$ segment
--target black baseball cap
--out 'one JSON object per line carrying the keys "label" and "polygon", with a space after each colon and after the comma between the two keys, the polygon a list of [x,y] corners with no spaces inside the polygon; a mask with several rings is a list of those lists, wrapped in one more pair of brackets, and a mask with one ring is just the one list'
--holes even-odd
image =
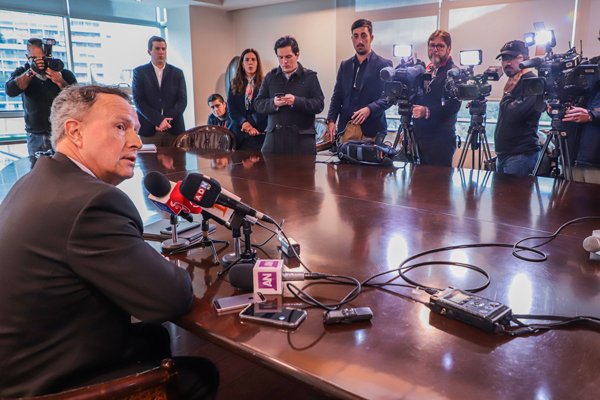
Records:
{"label": "black baseball cap", "polygon": [[508,55],[514,57],[521,55],[523,55],[525,59],[529,57],[529,52],[527,47],[523,41],[518,40],[514,40],[508,42],[504,44],[499,55],[495,58],[498,59],[504,55]]}

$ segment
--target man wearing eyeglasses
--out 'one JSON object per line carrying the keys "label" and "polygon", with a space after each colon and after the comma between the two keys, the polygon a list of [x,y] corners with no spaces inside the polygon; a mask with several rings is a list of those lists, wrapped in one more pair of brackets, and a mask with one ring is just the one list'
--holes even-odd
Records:
{"label": "man wearing eyeglasses", "polygon": [[521,40],[513,40],[504,44],[497,58],[501,58],[504,72],[508,78],[504,88],[504,94],[500,102],[498,119],[494,136],[495,150],[497,155],[496,168],[497,172],[525,176],[530,175],[534,169],[541,149],[537,133],[539,120],[544,107],[543,96],[526,95],[523,90],[523,79],[536,77],[533,72],[527,69],[521,70],[518,65],[529,58],[528,49]]}
{"label": "man wearing eyeglasses", "polygon": [[447,31],[437,30],[430,35],[428,42],[428,55],[430,63],[425,70],[432,75],[432,79],[426,89],[424,94],[416,98],[412,111],[412,115],[414,119],[414,132],[420,154],[420,163],[429,165],[452,166],[452,159],[456,146],[455,126],[461,103],[455,99],[448,99],[444,97],[444,89],[447,71],[455,67],[450,55],[451,49],[451,36]]}
{"label": "man wearing eyeglasses", "polygon": [[55,71],[46,66],[42,40],[38,38],[30,38],[27,42],[27,51],[26,55],[28,62],[16,69],[6,83],[6,94],[10,97],[21,95],[23,105],[25,121],[25,129],[27,136],[27,146],[29,155],[34,156],[36,152],[46,152],[52,148],[50,139],[51,129],[49,118],[52,102],[64,87],[78,82],[73,73],[66,69]]}

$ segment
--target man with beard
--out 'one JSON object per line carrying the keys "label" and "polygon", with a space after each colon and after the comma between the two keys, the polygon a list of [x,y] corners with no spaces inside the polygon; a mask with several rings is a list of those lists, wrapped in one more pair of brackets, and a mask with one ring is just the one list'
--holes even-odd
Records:
{"label": "man with beard", "polygon": [[353,44],[356,54],[340,64],[327,118],[327,134],[332,140],[336,131],[336,120],[338,120],[338,132],[345,130],[348,123],[360,126],[364,137],[376,138],[376,142],[382,142],[387,132],[387,123],[385,115],[385,110],[390,107],[382,93],[384,88],[384,83],[379,76],[381,69],[392,66],[392,62],[376,54],[371,48],[373,37],[371,20],[359,19],[352,24],[351,29]]}
{"label": "man with beard", "polygon": [[521,70],[519,64],[529,58],[528,49],[522,41],[514,40],[504,44],[497,58],[501,58],[504,72],[509,78],[504,87],[504,94],[500,102],[498,118],[494,138],[497,157],[496,168],[497,172],[525,176],[530,175],[533,171],[541,149],[537,133],[539,120],[544,107],[542,96],[528,96],[523,93],[523,79],[535,77],[536,75],[527,69]]}
{"label": "man with beard", "polygon": [[416,97],[412,111],[412,115],[414,119],[414,133],[420,153],[420,163],[429,165],[452,166],[452,160],[456,145],[455,126],[461,103],[455,99],[446,99],[444,94],[447,72],[455,66],[450,55],[451,49],[451,37],[448,32],[441,30],[435,30],[428,39],[428,56],[431,62],[425,70],[433,76],[423,95]]}

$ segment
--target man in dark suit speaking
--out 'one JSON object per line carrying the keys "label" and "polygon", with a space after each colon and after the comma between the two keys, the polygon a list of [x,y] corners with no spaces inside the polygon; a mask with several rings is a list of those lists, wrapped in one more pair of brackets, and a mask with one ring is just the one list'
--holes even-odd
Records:
{"label": "man in dark suit speaking", "polygon": [[152,36],[148,42],[148,52],[151,57],[151,62],[134,69],[132,87],[133,97],[141,126],[139,133],[144,143],[152,143],[168,147],[174,140],[177,135],[185,131],[183,113],[187,105],[187,97],[185,79],[182,70],[166,63],[167,47],[165,39],[157,36]]}
{"label": "man in dark suit speaking", "polygon": [[[134,373],[158,365],[163,358],[170,356],[168,331],[158,323],[179,317],[190,309],[194,298],[189,273],[165,259],[142,239],[142,219],[129,197],[114,186],[133,176],[137,152],[142,145],[138,136],[139,122],[126,94],[118,89],[98,86],[71,86],[64,89],[54,101],[51,113],[52,141],[56,156],[39,158],[34,168],[14,185],[0,206],[0,398],[42,395]],[[216,392],[218,373],[212,363],[206,359],[174,356],[175,367],[179,375],[180,398],[210,398]],[[131,316],[147,322],[131,324]]]}
{"label": "man in dark suit speaking", "polygon": [[387,132],[387,124],[385,114],[385,110],[391,106],[383,96],[384,83],[380,78],[380,69],[392,66],[392,62],[376,54],[371,47],[373,38],[372,23],[365,19],[359,19],[352,24],[351,28],[353,45],[356,52],[354,56],[342,62],[339,68],[327,118],[327,135],[332,139],[336,131],[336,120],[338,132],[344,132],[348,123],[360,126],[364,136],[374,138],[379,142],[382,142]]}

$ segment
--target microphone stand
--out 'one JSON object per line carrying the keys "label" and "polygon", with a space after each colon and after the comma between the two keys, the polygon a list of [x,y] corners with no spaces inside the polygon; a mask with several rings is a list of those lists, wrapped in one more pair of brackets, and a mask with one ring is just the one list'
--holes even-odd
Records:
{"label": "microphone stand", "polygon": [[[223,273],[231,267],[235,263],[241,262],[254,264],[256,261],[256,252],[251,245],[251,222],[245,219],[246,214],[237,210],[234,213],[230,223],[232,232],[233,239],[234,253],[225,254],[222,259],[222,263],[226,268]],[[243,253],[241,249],[241,243],[242,227],[243,229],[245,245]]]}
{"label": "microphone stand", "polygon": [[225,222],[212,216],[208,213],[202,210],[201,214],[203,219],[201,225],[202,232],[202,236],[200,240],[191,243],[185,250],[187,250],[199,247],[204,248],[210,248],[213,258],[213,264],[219,264],[219,260],[215,246],[215,244],[224,244],[223,249],[229,245],[229,241],[212,239],[209,236],[209,232],[210,226],[209,221],[211,217],[218,223],[225,224]]}
{"label": "microphone stand", "polygon": [[190,242],[186,239],[180,239],[177,234],[178,216],[173,214],[170,215],[171,235],[172,233],[171,239],[164,240],[161,244],[162,251],[166,253],[171,253],[177,250],[180,250],[188,246],[189,246]]}

